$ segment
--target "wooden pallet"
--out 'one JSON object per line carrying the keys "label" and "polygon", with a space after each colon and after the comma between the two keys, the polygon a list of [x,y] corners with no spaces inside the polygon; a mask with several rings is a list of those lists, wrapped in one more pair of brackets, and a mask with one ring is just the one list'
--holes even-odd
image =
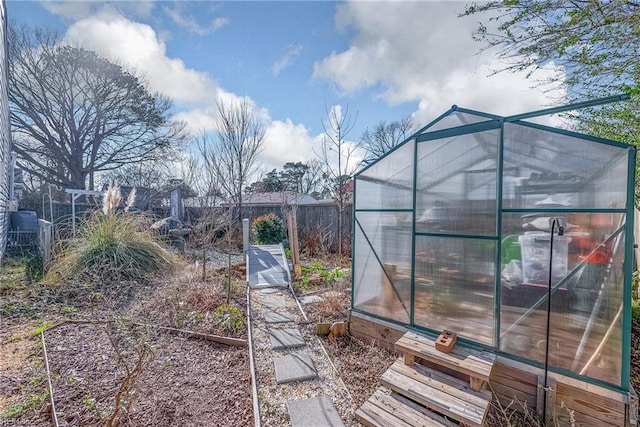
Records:
{"label": "wooden pallet", "polygon": [[401,339],[396,342],[395,346],[396,350],[403,353],[405,364],[409,365],[413,364],[416,358],[424,359],[434,364],[469,376],[471,389],[475,391],[481,390],[486,382],[488,382],[496,358],[495,354],[482,351],[478,351],[467,348],[457,344],[450,353],[444,353],[436,350],[434,340],[428,337],[411,332],[406,332]]}
{"label": "wooden pallet", "polygon": [[378,388],[370,398],[356,412],[357,419],[365,426],[374,427],[382,426],[387,427],[406,427],[419,426],[430,427],[453,426],[458,425],[443,417],[432,412],[420,405],[401,395],[392,392],[384,388]]}
{"label": "wooden pallet", "polygon": [[[489,408],[492,396],[489,391],[483,389],[490,376],[496,356],[489,353],[467,349],[458,343],[450,353],[444,353],[436,350],[434,340],[408,331],[396,343],[396,349],[404,354],[383,374],[380,380],[382,385],[361,408],[356,411],[356,418],[366,426],[446,426],[457,425],[454,421],[469,426],[482,426]],[[416,357],[428,361],[430,366],[416,363]]]}

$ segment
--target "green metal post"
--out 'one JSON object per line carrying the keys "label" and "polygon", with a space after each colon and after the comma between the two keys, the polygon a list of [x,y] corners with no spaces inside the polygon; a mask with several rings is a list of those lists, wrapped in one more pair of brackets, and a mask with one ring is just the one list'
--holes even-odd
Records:
{"label": "green metal post", "polygon": [[410,326],[415,327],[415,279],[416,239],[416,225],[417,187],[418,147],[417,139],[413,139],[414,146],[413,169],[413,195],[412,206],[413,210],[412,227],[412,238],[411,261],[411,294],[410,317]]}
{"label": "green metal post", "polygon": [[351,272],[351,298],[350,307],[352,311],[354,309],[355,285],[355,248],[356,244],[355,239],[356,234],[355,232],[356,222],[355,224],[356,218],[357,196],[356,192],[357,186],[357,177],[354,177],[353,193],[352,214],[351,246],[351,255],[352,259]]}
{"label": "green metal post", "polygon": [[498,151],[498,172],[497,204],[496,208],[497,215],[496,222],[497,248],[495,256],[494,299],[494,346],[498,351],[500,348],[501,309],[501,293],[502,287],[501,282],[502,236],[503,181],[504,177],[504,122],[501,122]]}
{"label": "green metal post", "polygon": [[512,122],[525,119],[575,110],[612,103],[623,101],[630,99],[630,95],[625,93],[608,97],[600,98],[592,100],[555,107],[539,110],[507,117],[503,118],[505,122]]}
{"label": "green metal post", "polygon": [[631,314],[632,292],[632,284],[634,245],[634,222],[635,206],[634,202],[635,186],[636,148],[629,149],[628,166],[627,195],[627,205],[625,243],[624,276],[623,309],[622,330],[623,328],[622,345],[621,388],[626,391],[629,391],[630,381],[631,343],[631,328],[632,318]]}

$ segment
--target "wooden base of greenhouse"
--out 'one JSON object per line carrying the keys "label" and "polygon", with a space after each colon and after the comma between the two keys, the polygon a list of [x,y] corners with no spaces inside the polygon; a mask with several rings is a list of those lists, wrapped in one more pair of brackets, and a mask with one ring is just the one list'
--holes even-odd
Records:
{"label": "wooden base of greenhouse", "polygon": [[[363,424],[370,426],[385,425],[390,422],[394,425],[454,425],[447,418],[456,420],[466,425],[483,425],[485,415],[492,397],[505,407],[516,408],[533,413],[540,412],[543,404],[543,393],[539,393],[543,382],[542,369],[485,352],[472,358],[478,365],[470,365],[452,360],[448,361],[441,355],[450,356],[432,349],[433,340],[406,330],[400,326],[371,317],[361,313],[353,312],[350,317],[350,330],[352,335],[385,348],[395,350],[405,357],[397,360],[381,378],[382,387],[355,414]],[[575,425],[595,427],[605,425],[629,427],[637,425],[638,400],[634,390],[626,393],[616,391],[552,372],[547,383],[556,385],[552,392],[547,393],[547,412],[558,425]],[[463,354],[468,351],[459,342],[454,349],[454,353]],[[442,402],[435,401],[432,392],[425,387],[432,387],[438,390],[437,394]],[[397,424],[394,416],[404,420],[405,424]],[[421,364],[413,363],[413,357],[420,359]],[[478,387],[484,380],[488,380],[484,387]]]}

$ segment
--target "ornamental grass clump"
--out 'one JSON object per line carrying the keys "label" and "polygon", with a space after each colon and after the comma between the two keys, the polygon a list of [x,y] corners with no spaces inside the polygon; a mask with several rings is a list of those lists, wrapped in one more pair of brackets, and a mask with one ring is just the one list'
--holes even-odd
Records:
{"label": "ornamental grass clump", "polygon": [[135,201],[135,190],[131,192],[123,211],[117,212],[122,199],[119,186],[111,185],[105,194],[102,211],[93,212],[81,222],[76,232],[76,236],[63,243],[61,251],[49,271],[61,279],[77,279],[104,285],[111,281],[131,280],[143,281],[148,275],[172,268],[175,262],[175,258],[150,231],[145,216],[128,211]]}

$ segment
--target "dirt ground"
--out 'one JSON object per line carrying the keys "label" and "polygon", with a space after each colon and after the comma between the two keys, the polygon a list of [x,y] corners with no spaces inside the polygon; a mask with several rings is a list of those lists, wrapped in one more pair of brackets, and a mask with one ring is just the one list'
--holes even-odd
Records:
{"label": "dirt ground", "polygon": [[[246,296],[237,271],[230,283],[222,274],[209,272],[204,283],[190,265],[184,265],[172,279],[155,278],[150,284],[122,284],[119,295],[98,294],[77,284],[72,289],[52,289],[3,275],[0,282],[2,325],[0,332],[0,425],[51,426],[52,417],[43,346],[40,334],[43,330],[58,425],[77,426],[119,425],[124,426],[201,426],[206,425],[241,426],[254,424],[248,351],[246,347],[232,346],[169,332],[157,327],[162,326],[246,341]],[[2,272],[12,271],[10,262]]]}
{"label": "dirt ground", "polygon": [[[79,285],[70,289],[52,289],[24,280],[5,264],[0,279],[0,312],[3,318],[0,333],[0,425],[51,426],[51,411],[44,354],[40,333],[43,329],[55,403],[60,425],[79,426],[118,425],[127,426],[246,426],[254,423],[247,347],[231,346],[166,332],[155,326],[163,326],[246,340],[246,298],[241,271],[236,271],[230,283],[223,272],[209,273],[205,282],[193,265],[184,265],[174,277],[156,279],[149,284],[136,286],[120,296],[97,295]],[[362,404],[378,386],[378,378],[397,357],[393,353],[347,336],[331,342],[324,340],[326,348],[357,406]],[[327,298],[321,303],[304,306],[311,329],[319,321],[345,321],[350,299],[348,277],[333,277],[299,289],[299,293],[311,294],[318,290],[335,290],[335,296]],[[640,321],[633,324],[632,376],[635,389],[640,389]],[[509,426],[504,416],[497,407],[491,410],[488,426]],[[518,426],[537,425],[530,420],[520,420]]]}

